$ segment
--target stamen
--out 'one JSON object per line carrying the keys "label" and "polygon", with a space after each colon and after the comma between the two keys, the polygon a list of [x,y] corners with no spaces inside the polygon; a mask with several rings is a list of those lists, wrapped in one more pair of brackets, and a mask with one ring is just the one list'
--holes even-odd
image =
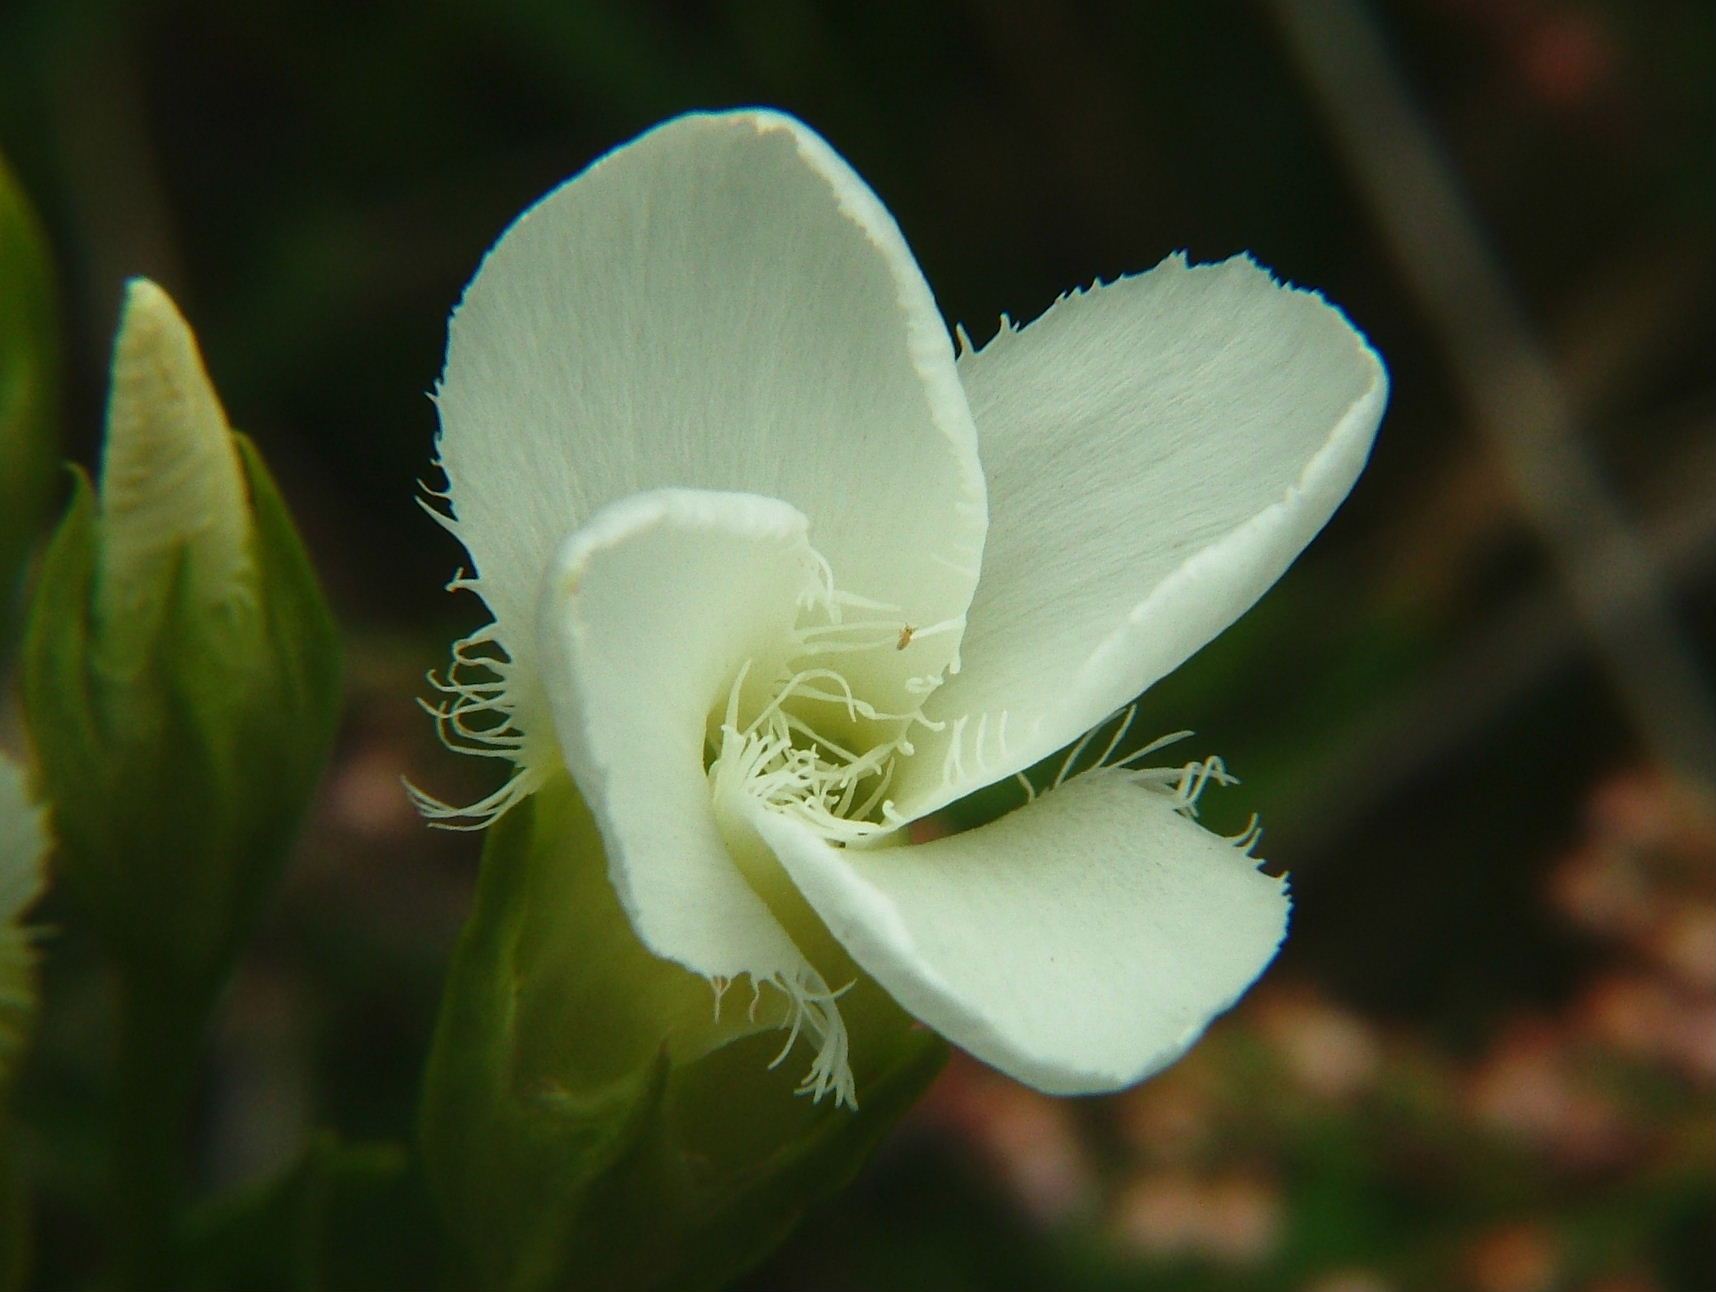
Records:
{"label": "stamen", "polygon": [[1230,841],[1246,855],[1250,857],[1261,838],[1263,832],[1258,815],[1252,812],[1246,828],[1236,835],[1229,837]]}
{"label": "stamen", "polygon": [[[894,625],[898,620],[888,620],[876,619],[838,622],[822,625],[815,625],[797,629],[794,636],[803,641],[812,641],[827,635],[850,632],[880,630],[885,634],[895,632]],[[885,635],[876,641],[887,640]]]}
{"label": "stamen", "polygon": [[853,983],[831,992],[815,970],[807,966],[792,976],[783,973],[760,979],[753,977],[753,995],[747,1018],[754,1024],[763,986],[772,986],[786,997],[788,1006],[787,1037],[783,1046],[767,1066],[772,1070],[785,1061],[802,1037],[808,1034],[817,1047],[810,1069],[795,1091],[819,1101],[832,1092],[838,1104],[856,1111],[855,1081],[849,1064],[850,1042],[837,1002]]}
{"label": "stamen", "polygon": [[1137,712],[1137,705],[1133,704],[1128,706],[1120,723],[1111,739],[1096,762],[1096,766],[1106,766],[1110,757],[1128,732]]}
{"label": "stamen", "polygon": [[1060,788],[1066,781],[1074,766],[1084,751],[1091,742],[1099,728],[1092,728],[1074,745],[1064,759],[1050,787],[1051,790]]}
{"label": "stamen", "polygon": [[878,802],[889,787],[894,775],[896,764],[890,761],[883,772],[876,787],[854,815],[860,818],[867,818],[875,808]]}
{"label": "stamen", "polygon": [[1183,730],[1160,737],[1141,749],[1121,760],[1116,765],[1122,767],[1127,767],[1139,760],[1155,753],[1194,734],[1191,730]]}
{"label": "stamen", "polygon": [[892,604],[846,592],[835,590],[831,596],[831,604],[843,608],[854,608],[871,610],[893,616],[899,616],[900,608]]}
{"label": "stamen", "polygon": [[[782,656],[747,660],[736,672],[721,706],[710,714],[708,778],[718,804],[742,793],[769,810],[789,816],[836,848],[882,842],[906,824],[889,797],[900,759],[913,751],[909,735],[918,724],[941,731],[946,724],[926,718],[918,708],[896,713],[879,708],[855,689],[843,666],[844,657],[892,651],[932,636],[958,631],[963,619],[902,628],[907,621],[900,608],[835,589],[827,562],[817,558],[817,586],[800,601],[808,622],[794,628]],[[844,1025],[834,992],[809,968],[801,974],[780,974],[764,979],[787,997],[786,1040],[770,1066],[784,1062],[802,1038],[814,1041],[817,1053],[799,1090],[818,1099],[831,1093],[844,1105],[856,1107]],[[1005,714],[978,724],[976,758],[986,762],[987,746],[1005,735]],[[913,705],[940,685],[941,676],[901,678],[901,686]],[[952,756],[963,759],[963,719],[959,720]],[[823,714],[835,719],[836,735],[818,729]],[[754,979],[750,1015],[755,1020],[761,983]],[[713,981],[718,1011],[727,982]]]}
{"label": "stamen", "polygon": [[1222,786],[1237,784],[1238,780],[1229,773],[1218,756],[1212,756],[1200,762],[1188,763],[1182,770],[1174,791],[1181,804],[1181,810],[1192,816],[1197,816],[1197,799],[1211,780]]}
{"label": "stamen", "polygon": [[928,626],[914,628],[910,640],[918,641],[942,635],[951,631],[962,631],[966,622],[963,617],[942,620]]}
{"label": "stamen", "polygon": [[[458,830],[482,829],[542,785],[543,773],[524,770],[521,756],[526,747],[527,735],[515,724],[514,699],[509,695],[511,660],[482,649],[501,650],[494,637],[494,622],[453,643],[450,662],[443,676],[431,671],[426,676],[430,686],[447,698],[433,703],[420,697],[418,702],[435,720],[437,733],[443,744],[454,751],[512,761],[520,768],[502,787],[465,808],[451,805],[406,782],[407,794],[420,813],[435,827]],[[451,586],[472,586],[460,573]]]}
{"label": "stamen", "polygon": [[869,640],[859,640],[855,641],[819,641],[807,649],[804,654],[826,655],[873,652],[877,647],[877,641]]}
{"label": "stamen", "polygon": [[449,804],[427,793],[403,777],[402,783],[412,804],[433,827],[457,831],[474,831],[486,828],[517,803],[539,789],[544,778],[538,773],[521,769],[499,788],[476,802],[462,807]]}

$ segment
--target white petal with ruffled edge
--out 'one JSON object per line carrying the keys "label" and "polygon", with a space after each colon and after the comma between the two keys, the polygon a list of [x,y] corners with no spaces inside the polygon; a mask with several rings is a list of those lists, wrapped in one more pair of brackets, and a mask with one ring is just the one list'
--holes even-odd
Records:
{"label": "white petal with ruffled edge", "polygon": [[834,1064],[827,1086],[851,1097],[837,1012],[819,1005],[829,990],[740,870],[716,820],[704,764],[707,723],[749,660],[764,670],[781,659],[802,600],[820,591],[820,563],[805,539],[807,519],[786,503],[749,494],[656,489],[609,504],[562,545],[541,593],[541,656],[554,675],[548,692],[566,761],[601,830],[609,873],[635,931],[649,950],[719,982],[744,976],[780,987],[798,1008],[811,1008],[810,1029],[824,1045],[817,1064]]}
{"label": "white petal with ruffled edge", "polygon": [[930,698],[925,713],[950,725],[923,738],[896,785],[899,810],[914,817],[1026,766],[1076,738],[1189,657],[1253,604],[1324,525],[1362,470],[1385,402],[1388,382],[1380,360],[1342,314],[1316,294],[1281,286],[1246,257],[1192,268],[1177,256],[1149,272],[1064,298],[1033,323],[960,358],[959,368],[979,430],[991,512],[983,575],[969,613],[961,673]]}
{"label": "white petal with ruffled edge", "polygon": [[978,574],[987,511],[974,433],[944,323],[895,223],[872,192],[815,133],[781,114],[760,111],[679,117],[614,151],[527,211],[492,248],[454,315],[439,402],[440,444],[456,531],[476,564],[475,586],[497,621],[491,638],[513,658],[514,693],[498,706],[528,732],[542,706],[532,631],[538,582],[562,537],[607,502],[650,488],[677,486],[751,492],[786,500],[812,519],[812,538],[844,592],[882,603],[901,628],[952,624],[894,660],[879,658],[878,691],[895,689],[911,676],[936,677],[957,652],[958,630]]}
{"label": "white petal with ruffled edge", "polygon": [[1269,964],[1285,931],[1289,903],[1284,882],[1258,872],[1256,859],[1187,818],[1173,793],[1116,768],[1085,774],[987,826],[917,846],[868,850],[834,848],[786,816],[759,806],[754,823],[813,907],[858,963],[915,1016],[980,1059],[1049,1094],[1091,1093],[1127,1087],[1178,1058]]}

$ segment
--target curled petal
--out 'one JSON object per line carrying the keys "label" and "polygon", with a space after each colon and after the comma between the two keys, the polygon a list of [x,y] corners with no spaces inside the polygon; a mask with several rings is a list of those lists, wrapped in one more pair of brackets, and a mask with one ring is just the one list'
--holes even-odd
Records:
{"label": "curled petal", "polygon": [[1262,874],[1243,848],[1196,825],[1174,793],[1116,768],[1087,774],[986,826],[918,846],[869,850],[833,848],[783,814],[759,810],[755,825],[831,932],[861,966],[914,1015],[985,1062],[1049,1094],[1093,1093],[1126,1087],[1176,1060],[1269,964],[1285,932],[1289,903],[1284,881]]}
{"label": "curled petal", "polygon": [[805,540],[806,519],[786,503],[758,496],[669,489],[634,495],[605,508],[564,542],[542,589],[540,650],[554,674],[553,713],[567,762],[601,830],[611,879],[634,930],[651,951],[718,982],[749,976],[757,986],[770,983],[791,997],[794,1027],[807,1029],[820,1048],[810,1087],[851,1095],[839,1017],[828,988],[740,867],[716,817],[704,764],[709,720],[746,666],[769,669],[790,635],[801,597],[818,587],[819,562]]}

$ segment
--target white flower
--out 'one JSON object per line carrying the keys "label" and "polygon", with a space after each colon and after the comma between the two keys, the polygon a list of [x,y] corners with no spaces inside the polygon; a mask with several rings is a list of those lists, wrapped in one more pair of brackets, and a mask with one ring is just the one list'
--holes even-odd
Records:
{"label": "white flower", "polygon": [[20,921],[40,893],[48,844],[45,810],[27,792],[24,770],[0,749],[0,1096],[10,1083],[36,1004],[32,934]]}
{"label": "white flower", "polygon": [[1246,257],[1193,268],[1183,260],[1063,298],[1036,322],[958,355],[894,220],[823,140],[788,116],[753,111],[678,117],[614,152],[528,210],[491,250],[454,316],[438,404],[452,528],[468,549],[492,624],[456,646],[445,725],[454,739],[517,762],[514,780],[471,812],[485,819],[540,785],[563,760],[600,823],[610,875],[639,938],[720,988],[741,977],[782,989],[818,1051],[806,1087],[853,1100],[836,994],[805,955],[821,924],[906,1010],[980,1058],[1045,1092],[1091,1092],[1127,1086],[1177,1058],[1269,963],[1286,927],[1288,896],[1243,847],[1194,823],[1189,798],[1207,771],[1092,770],[982,828],[908,847],[906,825],[1069,744],[1174,668],[1253,604],[1327,520],[1363,467],[1386,396],[1385,370],[1362,336],[1317,295],[1281,286]]}

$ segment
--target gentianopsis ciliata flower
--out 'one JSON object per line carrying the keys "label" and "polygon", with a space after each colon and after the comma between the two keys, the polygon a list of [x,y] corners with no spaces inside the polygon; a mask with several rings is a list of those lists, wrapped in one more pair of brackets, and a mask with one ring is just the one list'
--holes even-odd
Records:
{"label": "gentianopsis ciliata flower", "polygon": [[1149,272],[1065,296],[1036,321],[959,354],[893,218],[823,140],[787,116],[756,111],[678,117],[614,152],[528,210],[491,250],[454,316],[438,400],[450,527],[468,549],[492,623],[458,645],[444,716],[454,738],[518,764],[506,788],[470,811],[483,820],[567,766],[600,825],[611,879],[643,944],[715,983],[781,990],[816,1050],[806,1088],[853,1100],[837,989],[806,953],[821,929],[921,1021],[1001,1070],[1050,1093],[1103,1091],[1132,1083],[1178,1057],[1272,959],[1288,918],[1285,882],[1261,873],[1246,844],[1205,830],[1190,809],[1209,764],[1166,770],[1107,765],[1069,778],[985,827],[911,844],[909,824],[1032,765],[1097,726],[1245,612],[1322,527],[1361,471],[1386,399],[1386,371],[1360,334],[1320,296],[1281,285],[1246,257],[1196,267],[1175,256]]}

